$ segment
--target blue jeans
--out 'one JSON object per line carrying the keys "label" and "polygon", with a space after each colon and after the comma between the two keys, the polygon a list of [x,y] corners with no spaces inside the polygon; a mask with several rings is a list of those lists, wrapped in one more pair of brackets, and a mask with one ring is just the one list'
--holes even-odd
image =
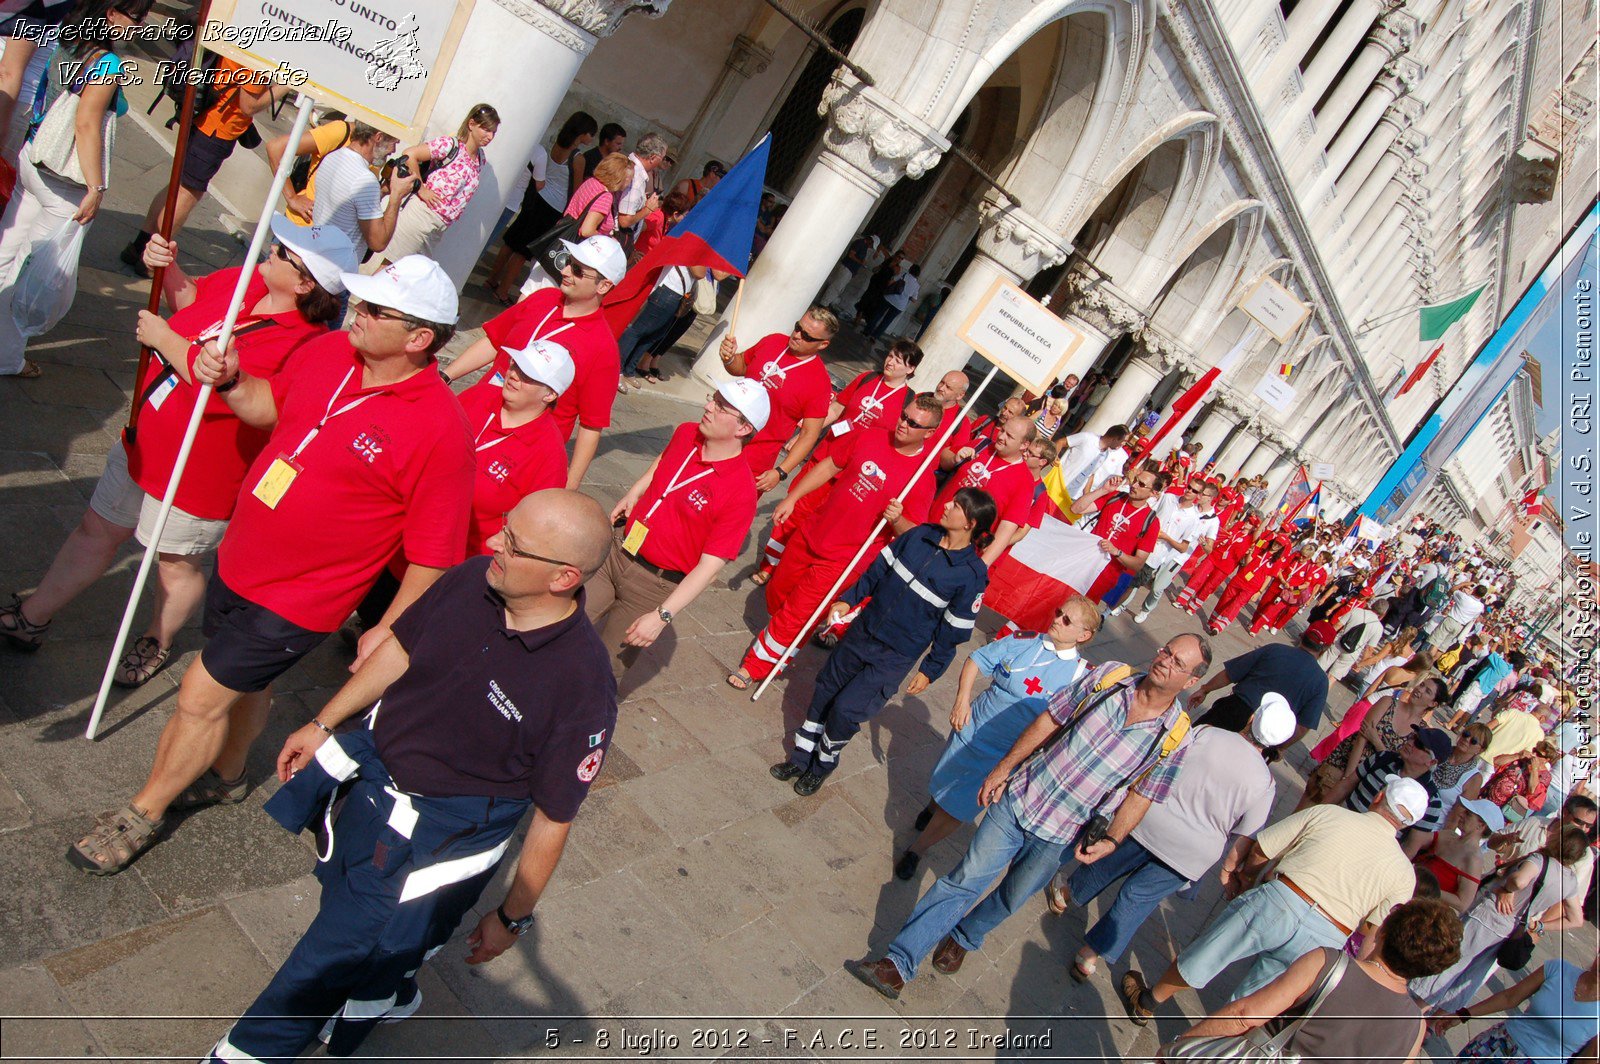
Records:
{"label": "blue jeans", "polygon": [[1229,998],[1235,1001],[1272,981],[1300,957],[1318,947],[1343,948],[1348,936],[1291,889],[1274,880],[1248,890],[1232,901],[1206,930],[1179,954],[1176,963],[1183,981],[1193,988],[1203,988],[1233,962],[1252,957],[1257,958]]}
{"label": "blue jeans", "polygon": [[[1071,844],[1050,842],[1030,832],[1018,820],[1009,798],[989,807],[961,861],[951,873],[938,879],[917,905],[886,953],[906,981],[914,978],[921,961],[947,935],[953,935],[957,944],[970,951],[978,950],[987,935],[1047,883],[1067,855]],[[979,902],[980,894],[1003,875],[999,885]]]}
{"label": "blue jeans", "polygon": [[1070,877],[1069,886],[1074,903],[1085,905],[1118,880],[1126,877],[1111,905],[1087,932],[1085,942],[1110,965],[1122,957],[1140,926],[1162,901],[1186,886],[1187,880],[1158,859],[1134,839],[1126,837],[1110,855],[1091,865],[1080,865]]}
{"label": "blue jeans", "polygon": [[663,336],[671,326],[682,300],[680,294],[658,287],[651,293],[635,318],[618,341],[621,361],[621,371],[624,376],[636,375],[637,367],[654,342]]}

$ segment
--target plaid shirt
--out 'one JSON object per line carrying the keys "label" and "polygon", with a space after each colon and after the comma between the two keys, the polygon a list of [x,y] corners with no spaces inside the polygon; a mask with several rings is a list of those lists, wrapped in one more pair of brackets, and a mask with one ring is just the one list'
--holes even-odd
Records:
{"label": "plaid shirt", "polygon": [[[1074,724],[1070,731],[1044,753],[1032,756],[1012,778],[1007,793],[1019,822],[1030,832],[1052,842],[1071,843],[1096,811],[1103,808],[1108,816],[1120,801],[1128,780],[1138,779],[1136,791],[1154,802],[1164,801],[1181,766],[1189,741],[1188,735],[1168,757],[1156,765],[1163,738],[1175,724],[1182,709],[1177,701],[1157,718],[1140,724],[1125,724],[1140,674],[1134,675],[1113,695],[1102,700]],[[1090,694],[1095,684],[1120,663],[1110,662],[1092,670],[1051,697],[1047,708],[1056,722],[1065,724],[1081,701],[1102,697]]]}

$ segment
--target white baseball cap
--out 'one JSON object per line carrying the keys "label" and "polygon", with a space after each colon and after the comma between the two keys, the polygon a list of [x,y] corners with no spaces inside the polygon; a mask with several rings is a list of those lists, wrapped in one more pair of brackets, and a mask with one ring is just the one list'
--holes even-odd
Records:
{"label": "white baseball cap", "polygon": [[717,385],[717,393],[740,413],[759,433],[769,421],[771,407],[767,389],[755,381],[745,378],[735,378]]}
{"label": "white baseball cap", "polygon": [[1458,803],[1468,811],[1474,814],[1484,821],[1490,833],[1497,833],[1504,830],[1506,822],[1502,809],[1486,799],[1480,798],[1475,799],[1464,797],[1458,798]]}
{"label": "white baseball cap", "polygon": [[525,348],[505,350],[523,376],[549,387],[559,396],[574,382],[575,366],[568,349],[552,341],[534,339]]}
{"label": "white baseball cap", "polygon": [[1383,790],[1385,803],[1389,810],[1400,822],[1402,827],[1408,827],[1422,818],[1426,813],[1429,802],[1428,792],[1418,781],[1393,774],[1387,774]]}
{"label": "white baseball cap", "polygon": [[299,226],[282,215],[274,215],[270,221],[272,235],[281,245],[297,254],[307,270],[321,287],[336,296],[346,290],[341,277],[343,273],[356,270],[359,264],[359,257],[353,244],[345,233],[335,226]]}
{"label": "white baseball cap", "polygon": [[1268,692],[1263,695],[1251,722],[1251,732],[1256,741],[1266,748],[1277,747],[1289,741],[1297,725],[1297,720],[1286,698],[1277,692]]}
{"label": "white baseball cap", "polygon": [[419,254],[412,254],[388,264],[370,276],[349,272],[342,275],[344,285],[355,299],[392,309],[423,321],[453,325],[458,321],[459,303],[455,285],[436,261]]}
{"label": "white baseball cap", "polygon": [[606,279],[614,284],[620,282],[627,272],[627,257],[618,242],[613,237],[598,234],[589,237],[577,244],[563,239],[561,242],[571,257],[578,262],[596,270]]}

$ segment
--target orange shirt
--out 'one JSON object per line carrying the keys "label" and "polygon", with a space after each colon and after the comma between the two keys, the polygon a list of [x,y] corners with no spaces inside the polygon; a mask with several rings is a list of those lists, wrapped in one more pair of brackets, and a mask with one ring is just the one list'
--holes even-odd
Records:
{"label": "orange shirt", "polygon": [[195,128],[204,133],[223,140],[237,140],[251,126],[252,118],[241,110],[240,102],[244,95],[259,97],[268,91],[269,85],[248,83],[234,80],[248,78],[252,72],[228,59],[219,57],[216,68],[213,72],[216,102],[197,122]]}

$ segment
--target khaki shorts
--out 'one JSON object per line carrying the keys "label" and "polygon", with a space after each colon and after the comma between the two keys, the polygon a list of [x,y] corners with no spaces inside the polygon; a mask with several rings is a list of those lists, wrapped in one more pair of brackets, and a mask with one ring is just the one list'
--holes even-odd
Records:
{"label": "khaki shorts", "polygon": [[[90,499],[90,508],[107,521],[122,528],[133,528],[140,545],[149,546],[162,500],[151,498],[129,475],[125,447],[119,441],[108,454],[105,468]],[[205,554],[215,549],[220,542],[227,527],[227,521],[196,517],[175,506],[170,512],[158,549],[163,553],[188,556]]]}

